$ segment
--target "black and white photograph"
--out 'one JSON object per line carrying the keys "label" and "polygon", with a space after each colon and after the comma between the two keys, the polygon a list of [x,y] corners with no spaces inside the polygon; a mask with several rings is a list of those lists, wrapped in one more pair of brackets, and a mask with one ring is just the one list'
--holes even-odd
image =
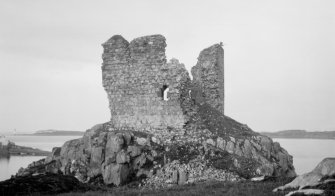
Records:
{"label": "black and white photograph", "polygon": [[297,196],[308,195],[335,196],[335,1],[328,0],[123,0],[0,0],[0,196],[37,195],[82,196],[252,196]]}

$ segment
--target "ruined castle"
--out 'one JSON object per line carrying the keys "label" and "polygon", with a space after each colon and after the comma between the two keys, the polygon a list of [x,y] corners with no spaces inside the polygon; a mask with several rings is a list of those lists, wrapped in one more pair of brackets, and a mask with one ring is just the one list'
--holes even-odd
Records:
{"label": "ruined castle", "polygon": [[129,42],[119,35],[115,35],[102,44],[104,51],[102,56],[103,62],[102,67],[103,85],[108,95],[112,124],[117,128],[128,127],[143,130],[150,128],[162,128],[171,127],[175,129],[182,129],[188,120],[192,106],[195,102],[200,103],[207,103],[219,111],[224,115],[224,50],[220,44],[216,44],[203,50],[199,55],[197,64],[191,70],[193,76],[193,80],[190,79],[189,74],[184,65],[180,63],[177,59],[172,59],[167,63],[165,52],[166,44],[166,39],[161,35],[155,35],[140,37]]}
{"label": "ruined castle", "polygon": [[101,183],[101,175],[104,184],[113,184],[117,186],[146,178],[143,182],[146,187],[168,187],[172,184],[179,184],[199,182],[204,180],[233,181],[250,178],[256,176],[282,176],[291,177],[296,175],[294,169],[292,156],[276,142],[267,137],[253,131],[247,126],[238,122],[224,114],[224,86],[223,49],[219,43],[203,50],[198,57],[198,62],[192,69],[193,81],[184,66],[175,59],[166,62],[165,49],[166,45],[164,36],[154,35],[137,38],[129,43],[121,36],[115,35],[102,45],[104,49],[102,69],[103,85],[108,95],[111,117],[111,121],[96,125],[86,131],[83,137],[65,142],[63,146],[54,148],[51,154],[47,158],[31,164],[25,169],[20,169],[18,176],[32,175],[43,172],[73,175],[84,183],[93,179],[92,183]]}

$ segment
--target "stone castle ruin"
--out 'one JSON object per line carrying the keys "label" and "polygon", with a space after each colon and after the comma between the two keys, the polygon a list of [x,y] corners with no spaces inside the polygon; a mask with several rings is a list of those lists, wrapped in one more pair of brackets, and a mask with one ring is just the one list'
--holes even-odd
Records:
{"label": "stone castle ruin", "polygon": [[174,58],[167,62],[165,54],[165,38],[161,35],[154,35],[137,38],[129,42],[119,35],[115,35],[102,45],[104,49],[102,70],[103,80],[103,85],[108,95],[111,114],[111,121],[115,127],[130,127],[139,130],[154,128],[162,128],[171,127],[177,129],[182,129],[189,119],[189,107],[191,101],[196,101],[206,102],[224,114],[224,76],[223,49],[218,43],[202,51],[198,59],[197,65],[192,68],[193,80],[193,86],[188,73],[184,65]]}
{"label": "stone castle ruin", "polygon": [[173,59],[167,62],[165,54],[165,38],[161,35],[154,35],[137,38],[129,42],[119,35],[115,35],[102,45],[104,49],[102,57],[103,61],[102,70],[103,86],[108,95],[111,118],[109,122],[99,124],[87,130],[82,138],[68,141],[61,147],[55,147],[50,156],[32,164],[25,169],[20,169],[18,176],[22,176],[46,172],[73,175],[81,181],[87,183],[99,183],[120,185],[135,181],[142,183],[144,187],[165,187],[175,184],[193,183],[205,180],[234,181],[251,178],[257,176],[280,176],[291,177],[296,175],[294,170],[292,156],[276,142],[265,136],[253,131],[249,127],[234,120],[224,114],[224,52],[221,44],[215,44],[201,51],[196,65],[191,69],[193,80],[190,79],[189,74],[184,65]]}

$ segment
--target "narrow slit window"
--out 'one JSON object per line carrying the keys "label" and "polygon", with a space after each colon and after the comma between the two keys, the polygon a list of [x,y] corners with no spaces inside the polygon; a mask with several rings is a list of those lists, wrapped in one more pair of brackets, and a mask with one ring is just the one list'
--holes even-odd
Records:
{"label": "narrow slit window", "polygon": [[169,100],[168,97],[168,93],[169,89],[167,85],[163,85],[163,87],[161,89],[161,94],[162,100],[166,100],[165,101]]}

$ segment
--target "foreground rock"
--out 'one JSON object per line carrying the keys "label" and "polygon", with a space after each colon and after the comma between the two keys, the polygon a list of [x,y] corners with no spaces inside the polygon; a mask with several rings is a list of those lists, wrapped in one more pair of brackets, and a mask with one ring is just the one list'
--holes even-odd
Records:
{"label": "foreground rock", "polygon": [[[161,134],[156,134],[126,130],[115,130],[110,123],[96,125],[86,132],[83,138],[69,141],[60,148],[54,148],[52,154],[46,158],[32,164],[27,169],[21,169],[17,175],[22,176],[48,172],[74,176],[82,182],[87,182],[101,174],[105,184],[118,186],[133,181],[138,181],[146,177],[145,186],[153,188],[170,186],[172,184],[183,184],[208,180],[231,181],[236,181],[262,175],[271,176],[293,176],[291,158],[280,146],[268,138],[251,132],[249,137],[229,137],[219,136],[206,129],[193,134],[179,135],[172,130],[159,130]],[[226,117],[226,121],[235,126],[242,125]],[[274,161],[276,156],[279,162]],[[263,144],[268,142],[267,147]]]}
{"label": "foreground rock", "polygon": [[297,177],[291,182],[283,186],[274,189],[274,192],[281,191],[288,189],[300,189],[289,194],[290,195],[299,194],[303,194],[307,195],[310,194],[319,195],[323,194],[330,195],[335,195],[335,158],[326,158],[320,162],[313,171],[304,174]]}
{"label": "foreground rock", "polygon": [[39,174],[41,175],[30,176],[26,176],[13,178],[5,181],[0,182],[0,195],[31,195],[32,193],[37,194],[45,195],[46,194],[52,194],[68,192],[73,191],[86,191],[90,190],[90,188],[77,180],[75,177],[67,175],[51,174]]}

